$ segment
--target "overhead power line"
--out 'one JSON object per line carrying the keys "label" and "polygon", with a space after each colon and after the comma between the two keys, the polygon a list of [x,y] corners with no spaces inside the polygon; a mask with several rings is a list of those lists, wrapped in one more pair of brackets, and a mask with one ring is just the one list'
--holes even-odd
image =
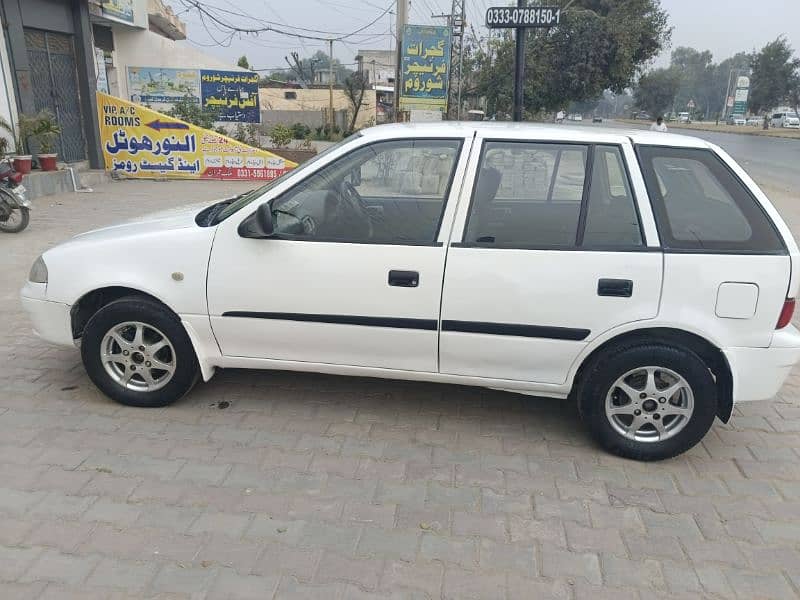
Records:
{"label": "overhead power line", "polygon": [[[327,41],[340,41],[356,36],[376,23],[392,9],[393,3],[388,6],[375,18],[365,25],[351,32],[335,32],[284,25],[258,18],[248,14],[212,6],[198,0],[179,0],[188,9],[193,9],[197,11],[203,23],[203,16],[211,21],[223,32],[246,34],[257,34],[270,32],[299,39],[307,39]],[[231,15],[240,17],[260,23],[260,27],[244,27],[238,26],[226,20],[221,15]],[[375,33],[362,34],[373,36]],[[293,29],[297,31],[290,31],[285,28]]]}

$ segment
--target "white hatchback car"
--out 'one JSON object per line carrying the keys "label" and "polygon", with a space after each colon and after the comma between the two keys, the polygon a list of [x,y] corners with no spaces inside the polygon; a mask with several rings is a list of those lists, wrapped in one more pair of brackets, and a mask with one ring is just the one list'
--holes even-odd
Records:
{"label": "white hatchback car", "polygon": [[87,373],[101,390],[120,403],[159,407],[182,397],[201,375],[207,381],[217,368],[279,369],[464,384],[574,400],[595,436],[609,451],[639,459],[660,459],[682,453],[702,439],[716,416],[727,422],[735,402],[772,398],[800,356],[800,333],[790,324],[800,275],[798,249],[788,227],[749,176],[724,151],[699,139],[660,133],[494,123],[384,125],[362,131],[266,186],[203,208],[189,208],[87,233],[46,251],[34,264],[21,298],[40,336],[64,345],[79,344]]}

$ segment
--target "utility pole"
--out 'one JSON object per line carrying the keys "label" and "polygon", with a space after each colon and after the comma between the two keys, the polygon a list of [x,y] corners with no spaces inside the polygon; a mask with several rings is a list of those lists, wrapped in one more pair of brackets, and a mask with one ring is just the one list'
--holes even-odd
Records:
{"label": "utility pole", "polygon": [[[522,121],[524,97],[525,41],[526,32],[524,27],[517,27],[515,34],[515,67],[514,80],[513,103],[513,112],[512,119],[516,122]],[[526,0],[517,0],[517,8],[523,8],[526,4]]]}
{"label": "utility pole", "polygon": [[400,121],[400,100],[402,73],[402,59],[403,29],[407,20],[407,16],[408,0],[397,0],[396,31],[396,64],[394,88],[394,115],[396,123]]}
{"label": "utility pole", "polygon": [[330,132],[332,136],[335,126],[335,120],[333,98],[333,72],[334,74],[333,65],[333,39],[329,39],[329,110]]}

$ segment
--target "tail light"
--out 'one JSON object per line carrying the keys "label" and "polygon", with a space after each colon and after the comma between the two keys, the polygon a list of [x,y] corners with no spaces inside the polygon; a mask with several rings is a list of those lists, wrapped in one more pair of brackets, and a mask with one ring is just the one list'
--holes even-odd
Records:
{"label": "tail light", "polygon": [[8,178],[16,184],[18,184],[22,181],[23,177],[23,174],[19,172],[13,172]]}
{"label": "tail light", "polygon": [[795,299],[791,299],[787,298],[784,303],[777,323],[776,325],[776,329],[781,329],[787,326],[791,321],[794,313],[795,307]]}

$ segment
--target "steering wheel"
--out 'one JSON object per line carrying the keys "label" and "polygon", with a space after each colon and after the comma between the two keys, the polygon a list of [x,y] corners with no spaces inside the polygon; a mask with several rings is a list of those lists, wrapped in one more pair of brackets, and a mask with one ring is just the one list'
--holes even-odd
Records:
{"label": "steering wheel", "polygon": [[367,227],[369,237],[371,238],[373,234],[373,224],[368,209],[367,205],[350,182],[345,180],[340,184],[340,196],[342,204],[346,211],[359,220]]}

